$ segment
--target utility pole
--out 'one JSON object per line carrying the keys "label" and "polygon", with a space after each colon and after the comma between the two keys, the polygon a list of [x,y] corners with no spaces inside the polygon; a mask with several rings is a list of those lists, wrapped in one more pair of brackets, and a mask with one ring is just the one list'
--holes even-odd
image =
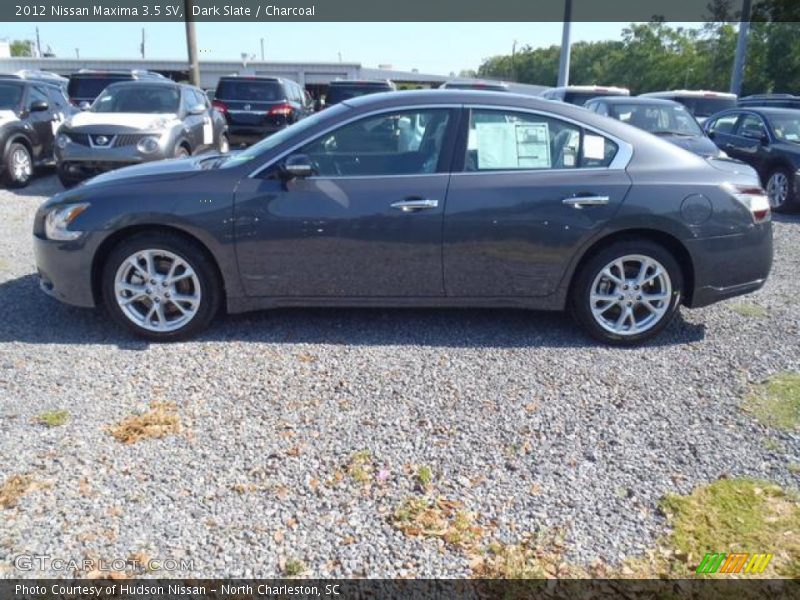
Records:
{"label": "utility pole", "polygon": [[741,95],[743,77],[746,58],[747,42],[750,23],[751,9],[751,0],[743,0],[736,50],[732,75],[731,80],[730,92],[737,95]]}
{"label": "utility pole", "polygon": [[141,33],[140,53],[142,59],[145,59],[145,30],[146,29],[142,28]]}
{"label": "utility pole", "polygon": [[38,25],[36,28],[36,39],[37,57],[41,57],[42,55],[40,39],[39,30]]}
{"label": "utility pole", "polygon": [[559,69],[557,86],[561,87],[569,85],[569,74],[570,62],[571,44],[570,40],[571,34],[571,24],[572,0],[565,0],[564,20],[562,34],[562,43],[560,57]]}
{"label": "utility pole", "polygon": [[263,36],[260,40],[261,60],[263,63],[265,59],[265,44]]}
{"label": "utility pole", "polygon": [[189,80],[192,85],[200,85],[200,78],[195,25],[192,13],[193,0],[184,0],[187,49],[188,53],[189,67]]}

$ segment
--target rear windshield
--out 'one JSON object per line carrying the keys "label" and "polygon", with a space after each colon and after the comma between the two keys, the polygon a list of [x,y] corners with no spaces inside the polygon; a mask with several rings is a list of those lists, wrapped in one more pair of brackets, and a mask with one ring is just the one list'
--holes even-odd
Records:
{"label": "rear windshield", "polygon": [[111,76],[72,76],[68,84],[68,95],[72,98],[88,99],[93,100],[110,84],[122,81],[132,81],[132,77],[123,75]]}
{"label": "rear windshield", "polygon": [[356,85],[348,86],[344,85],[342,86],[330,86],[326,99],[326,104],[331,105],[353,98],[365,95],[390,91],[392,90],[389,86],[363,85]]}
{"label": "rear windshield", "polygon": [[721,111],[736,107],[736,100],[731,98],[683,97],[674,97],[673,99],[687,107],[692,114],[697,117],[707,117]]}
{"label": "rear windshield", "polygon": [[19,84],[9,83],[0,83],[0,110],[15,110],[19,108],[21,102],[23,90],[23,86]]}
{"label": "rear windshield", "polygon": [[286,94],[279,82],[273,81],[251,80],[220,80],[215,95],[215,99],[226,100],[236,100],[249,101],[272,102],[286,99]]}

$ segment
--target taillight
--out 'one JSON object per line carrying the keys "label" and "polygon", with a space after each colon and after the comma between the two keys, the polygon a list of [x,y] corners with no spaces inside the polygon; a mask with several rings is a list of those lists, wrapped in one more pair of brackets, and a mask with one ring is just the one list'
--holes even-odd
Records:
{"label": "taillight", "polygon": [[287,103],[276,105],[270,108],[267,114],[271,116],[290,116],[293,112],[293,107]]}
{"label": "taillight", "polygon": [[744,185],[726,183],[721,187],[749,210],[752,215],[755,222],[767,221],[770,217],[770,206],[768,197],[766,191],[760,187],[749,185]]}
{"label": "taillight", "polygon": [[228,106],[223,102],[218,100],[214,100],[212,103],[213,108],[217,109],[219,111],[224,114],[228,112]]}

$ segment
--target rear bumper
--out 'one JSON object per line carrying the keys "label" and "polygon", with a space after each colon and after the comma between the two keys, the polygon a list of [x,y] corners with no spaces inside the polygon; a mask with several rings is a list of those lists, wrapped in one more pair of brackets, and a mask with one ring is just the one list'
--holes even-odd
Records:
{"label": "rear bumper", "polygon": [[694,284],[691,296],[687,298],[686,305],[692,308],[703,307],[722,300],[756,291],[764,285],[771,269],[773,256],[772,231],[771,222],[753,226],[747,233],[686,242],[694,267]]}

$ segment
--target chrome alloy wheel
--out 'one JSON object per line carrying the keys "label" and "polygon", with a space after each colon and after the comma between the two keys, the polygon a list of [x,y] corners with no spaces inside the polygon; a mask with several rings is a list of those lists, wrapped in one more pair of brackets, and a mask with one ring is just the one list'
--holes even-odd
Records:
{"label": "chrome alloy wheel", "polygon": [[642,333],[654,327],[667,313],[671,302],[672,286],[669,275],[664,266],[654,259],[644,255],[627,255],[614,260],[605,266],[594,279],[589,298],[591,312],[596,322],[604,329],[616,335],[629,336]]}
{"label": "chrome alloy wheel", "polygon": [[25,182],[32,174],[32,164],[30,155],[25,149],[18,147],[12,152],[11,163],[14,180],[20,182]]}
{"label": "chrome alloy wheel", "polygon": [[202,297],[202,292],[198,276],[189,264],[179,256],[169,251],[157,249],[149,249],[139,251],[125,259],[117,270],[114,283],[114,293],[116,301],[123,314],[138,326],[153,332],[170,332],[182,328],[194,318],[199,309]]}
{"label": "chrome alloy wheel", "polygon": [[772,174],[767,183],[767,192],[770,205],[773,209],[781,207],[787,200],[789,193],[789,181],[785,173],[778,171]]}

